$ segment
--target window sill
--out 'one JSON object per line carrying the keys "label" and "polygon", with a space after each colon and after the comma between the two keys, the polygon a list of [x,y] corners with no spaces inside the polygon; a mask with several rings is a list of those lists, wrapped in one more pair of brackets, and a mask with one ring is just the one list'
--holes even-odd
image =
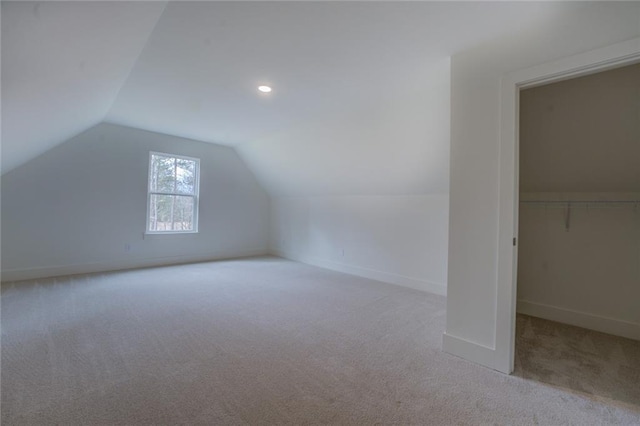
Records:
{"label": "window sill", "polygon": [[161,231],[157,232],[151,231],[145,231],[144,234],[146,236],[168,235],[180,235],[197,234],[200,232],[198,231]]}

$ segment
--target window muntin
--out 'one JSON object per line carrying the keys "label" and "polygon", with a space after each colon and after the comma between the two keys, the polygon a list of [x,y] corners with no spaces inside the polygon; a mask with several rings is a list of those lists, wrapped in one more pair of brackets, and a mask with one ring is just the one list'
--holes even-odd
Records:
{"label": "window muntin", "polygon": [[199,159],[163,153],[151,152],[149,166],[147,233],[174,233],[197,232],[199,181]]}

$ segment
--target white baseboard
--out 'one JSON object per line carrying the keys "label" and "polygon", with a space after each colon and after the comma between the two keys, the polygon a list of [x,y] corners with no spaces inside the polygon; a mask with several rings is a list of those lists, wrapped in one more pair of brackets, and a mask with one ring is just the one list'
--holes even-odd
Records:
{"label": "white baseboard", "polygon": [[[497,369],[495,365],[495,349],[455,336],[445,333],[443,335],[443,351],[459,357],[485,366],[492,369]],[[504,372],[508,374],[511,372]]]}
{"label": "white baseboard", "polygon": [[517,305],[517,312],[528,315],[572,325],[602,332],[636,340],[640,340],[640,324],[626,321],[558,307],[524,300],[518,300]]}
{"label": "white baseboard", "polygon": [[184,255],[148,258],[137,258],[123,259],[101,262],[95,262],[80,264],[40,267],[32,268],[1,270],[1,282],[25,280],[70,275],[121,270],[157,266],[190,263],[264,255],[268,254],[268,248],[243,249],[224,251],[214,251],[206,254],[198,255]]}
{"label": "white baseboard", "polygon": [[270,254],[292,260],[332,270],[375,280],[407,287],[439,295],[446,296],[446,284],[437,283],[392,273],[385,272],[357,266],[350,265],[328,260],[309,256],[302,256],[275,248],[270,248]]}

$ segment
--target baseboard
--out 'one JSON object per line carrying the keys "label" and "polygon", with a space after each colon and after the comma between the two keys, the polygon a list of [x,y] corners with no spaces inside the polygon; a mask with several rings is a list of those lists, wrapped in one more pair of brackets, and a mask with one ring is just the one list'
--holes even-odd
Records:
{"label": "baseboard", "polygon": [[200,255],[184,255],[148,258],[139,258],[121,259],[110,261],[68,265],[40,267],[32,268],[1,270],[1,282],[25,280],[80,274],[111,271],[178,264],[202,262],[207,261],[265,255],[269,254],[267,248],[254,248],[252,249],[243,249],[223,251],[222,250]]}
{"label": "baseboard", "polygon": [[292,260],[332,270],[375,280],[402,286],[439,295],[446,296],[446,285],[429,281],[371,269],[357,266],[350,265],[328,260],[309,256],[302,256],[275,248],[270,248],[270,254]]}
{"label": "baseboard", "polygon": [[636,340],[640,340],[640,324],[572,310],[533,302],[524,300],[518,300],[517,305],[517,312],[528,315],[572,325]]}
{"label": "baseboard", "polygon": [[[443,351],[459,357],[485,366],[492,369],[497,369],[495,366],[495,349],[455,336],[445,333],[443,335]],[[508,374],[511,372],[504,372]]]}

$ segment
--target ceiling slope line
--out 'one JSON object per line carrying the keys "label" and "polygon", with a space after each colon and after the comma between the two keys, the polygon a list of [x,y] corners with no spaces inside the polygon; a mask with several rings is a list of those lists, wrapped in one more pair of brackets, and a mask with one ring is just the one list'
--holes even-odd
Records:
{"label": "ceiling slope line", "polygon": [[[104,120],[163,13],[167,3],[163,1],[147,6],[133,2],[99,3],[43,3],[39,9],[28,2],[2,2],[3,37],[2,66],[2,162],[0,174],[4,175],[30,161],[52,148],[98,124]],[[29,67],[38,71],[24,73]],[[14,76],[10,86],[7,75]],[[33,126],[33,120],[38,122],[39,126]]]}
{"label": "ceiling slope line", "polygon": [[[56,148],[63,144],[63,143],[71,140],[86,132],[97,125],[101,123],[101,120],[97,120],[93,122],[85,127],[69,136],[57,141],[57,143],[51,148],[39,154],[27,161],[27,162],[32,161],[45,154],[51,150]],[[19,166],[8,168],[3,168],[0,172],[0,177],[3,177],[9,173],[19,168],[23,164],[17,165]]]}
{"label": "ceiling slope line", "polygon": [[164,3],[162,10],[159,14],[156,21],[149,32],[149,33],[135,58],[132,62],[132,64],[127,73],[120,86],[115,93],[109,105],[105,110],[100,122],[104,122],[107,117],[108,117],[122,90],[124,88],[130,77],[132,72],[135,68],[142,54],[149,42],[159,22],[162,18],[169,2],[170,1],[166,0],[159,3]]}

